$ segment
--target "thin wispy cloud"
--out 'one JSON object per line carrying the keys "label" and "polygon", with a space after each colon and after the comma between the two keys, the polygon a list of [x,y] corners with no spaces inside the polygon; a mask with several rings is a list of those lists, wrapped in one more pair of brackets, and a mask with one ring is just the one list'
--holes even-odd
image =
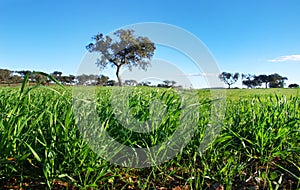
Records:
{"label": "thin wispy cloud", "polygon": [[279,62],[294,61],[300,61],[300,55],[287,55],[285,56],[281,56],[274,59],[268,60],[268,62]]}

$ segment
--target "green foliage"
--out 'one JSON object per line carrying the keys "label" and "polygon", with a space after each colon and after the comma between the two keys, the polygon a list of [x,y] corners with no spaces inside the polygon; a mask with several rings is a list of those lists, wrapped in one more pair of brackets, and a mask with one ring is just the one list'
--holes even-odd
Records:
{"label": "green foliage", "polygon": [[[296,189],[300,187],[300,134],[300,100],[295,89],[268,90],[264,89],[256,90],[233,90],[227,91],[228,98],[225,118],[222,127],[222,131],[216,140],[209,146],[204,154],[199,154],[198,149],[209,121],[211,101],[209,97],[209,90],[199,90],[200,116],[197,132],[182,152],[172,159],[160,165],[149,168],[137,169],[120,167],[108,162],[96,155],[84,141],[77,127],[77,121],[74,117],[72,106],[72,96],[70,88],[28,87],[24,84],[21,91],[16,88],[0,88],[0,189],[9,189],[15,186],[21,188],[42,189],[47,188],[124,189],[152,189],[164,187],[170,189],[178,186],[193,189],[205,189],[223,186],[227,189],[252,188],[285,189]],[[105,121],[107,131],[117,140],[129,146],[148,147],[158,144],[174,133],[180,113],[178,97],[172,89],[152,88],[143,87],[135,88],[129,100],[130,111],[135,118],[144,121],[148,119],[150,112],[148,108],[150,100],[155,97],[161,99],[167,107],[168,113],[159,129],[146,135],[132,132],[121,126],[114,116],[109,98],[114,87],[96,87],[97,109],[100,120]]]}
{"label": "green foliage", "polygon": [[263,85],[261,84],[264,83],[265,83],[265,87],[266,89],[269,85],[270,88],[283,88],[285,84],[284,81],[289,79],[286,77],[284,77],[276,73],[269,75],[262,74],[257,76],[248,74],[242,74],[242,78],[245,79],[242,81],[243,85],[247,86],[248,88],[252,88]]}
{"label": "green foliage", "polygon": [[103,36],[103,34],[99,34],[94,37],[94,43],[90,43],[86,47],[89,52],[97,52],[101,54],[101,57],[97,60],[96,64],[102,69],[110,65],[117,68],[116,75],[118,79],[119,85],[122,86],[121,78],[119,74],[121,67],[127,67],[131,71],[133,67],[137,67],[143,69],[147,69],[150,64],[150,60],[154,54],[156,48],[153,42],[147,37],[139,36],[135,36],[133,30],[126,30],[120,29],[113,33],[115,37],[109,36]]}
{"label": "green foliage", "polygon": [[228,88],[230,88],[232,84],[233,84],[237,81],[239,77],[239,73],[233,73],[223,72],[219,75],[219,79],[224,82],[224,83],[228,85]]}

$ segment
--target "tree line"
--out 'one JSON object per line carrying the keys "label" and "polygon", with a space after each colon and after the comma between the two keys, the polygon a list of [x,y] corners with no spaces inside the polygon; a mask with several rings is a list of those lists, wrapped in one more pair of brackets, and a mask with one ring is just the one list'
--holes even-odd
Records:
{"label": "tree line", "polygon": [[[73,85],[96,86],[119,86],[118,82],[104,75],[84,74],[76,76],[72,75],[63,75],[63,72],[59,71],[55,71],[49,74],[51,77],[55,79],[59,82],[64,85]],[[43,85],[48,85],[56,83],[50,78],[44,75],[38,74],[34,72],[29,70],[13,71],[6,69],[0,69],[0,84],[4,85],[8,85],[21,84],[27,74],[29,83],[39,83]],[[121,85],[130,86],[136,86],[167,87],[165,88],[175,87],[176,82],[173,80],[165,80],[161,83],[157,85],[152,85],[150,81],[145,81],[139,82],[132,80],[125,80]],[[179,87],[181,86],[176,86]]]}
{"label": "tree line", "polygon": [[[112,86],[116,85],[116,81],[112,80],[110,80],[108,76],[103,75],[83,74],[78,76],[70,75],[63,75],[63,72],[59,71],[55,71],[49,74],[52,78],[53,78],[57,80],[59,82],[64,85],[93,85],[108,86]],[[15,84],[19,84],[23,81],[25,76],[28,75],[28,81],[31,83],[39,83],[43,85],[49,85],[53,83],[55,83],[51,78],[40,74],[36,74],[35,72],[29,70],[13,71],[6,69],[0,69],[0,84],[10,85]]]}
{"label": "tree line", "polygon": [[[265,88],[283,88],[285,85],[285,81],[289,79],[276,73],[268,75],[264,74],[259,75],[245,74],[233,73],[223,72],[219,75],[219,79],[225,83],[228,87],[229,88],[239,80],[240,76],[242,80],[242,84],[248,88],[252,88],[261,87],[263,84]],[[298,88],[299,86],[298,84],[294,83],[295,84],[291,84],[287,87],[292,88]]]}

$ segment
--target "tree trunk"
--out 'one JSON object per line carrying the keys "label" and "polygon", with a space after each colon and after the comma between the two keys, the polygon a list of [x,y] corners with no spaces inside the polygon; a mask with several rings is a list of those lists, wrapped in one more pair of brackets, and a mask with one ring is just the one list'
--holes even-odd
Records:
{"label": "tree trunk", "polygon": [[122,65],[118,66],[117,65],[116,77],[117,75],[118,81],[118,85],[121,86],[122,86],[122,82],[119,72],[120,74],[120,70]]}

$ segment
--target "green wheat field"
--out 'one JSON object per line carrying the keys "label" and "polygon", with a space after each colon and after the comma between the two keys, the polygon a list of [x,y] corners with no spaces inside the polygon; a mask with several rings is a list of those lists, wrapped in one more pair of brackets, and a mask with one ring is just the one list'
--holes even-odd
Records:
{"label": "green wheat field", "polygon": [[[198,151],[205,129],[209,122],[211,101],[208,90],[196,90],[199,101],[200,114],[197,131],[184,149],[173,158],[161,164],[144,168],[132,168],[122,167],[107,161],[92,151],[83,138],[77,126],[78,120],[74,117],[72,94],[72,88],[55,86],[50,87],[40,86],[23,87],[0,87],[0,189],[265,189],[300,189],[300,98],[298,89],[236,89],[226,90],[226,102],[225,115],[220,133],[214,141],[208,146],[203,154]],[[175,90],[162,88],[136,87],[129,101],[133,116],[141,120],[145,120],[150,117],[148,109],[150,100],[155,97],[163,101],[168,109],[168,113],[163,120],[159,130],[146,134],[137,133],[124,128],[115,117],[109,101],[112,89],[117,87],[96,87],[97,111],[99,118],[105,125],[105,130],[120,143],[135,147],[149,147],[159,144],[175,132],[180,113],[180,98],[176,94]]]}

